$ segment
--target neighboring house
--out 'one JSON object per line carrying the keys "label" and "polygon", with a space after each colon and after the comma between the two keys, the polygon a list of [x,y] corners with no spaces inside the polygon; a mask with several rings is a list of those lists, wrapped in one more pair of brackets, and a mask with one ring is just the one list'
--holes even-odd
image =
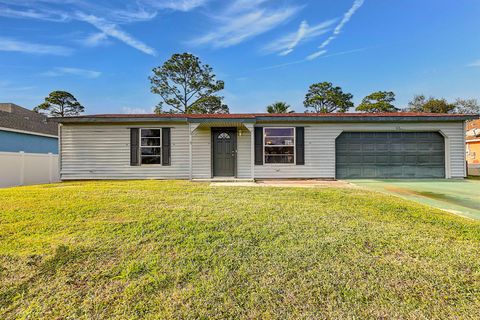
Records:
{"label": "neighboring house", "polygon": [[0,152],[17,152],[22,151],[28,153],[51,153],[58,154],[58,124],[53,122],[47,122],[47,117],[27,109],[21,107],[12,103],[0,103]]}
{"label": "neighboring house", "polygon": [[466,157],[468,165],[468,174],[471,175],[480,176],[480,120],[476,120],[467,122],[466,129],[467,130],[466,135]]}
{"label": "neighboring house", "polygon": [[58,180],[58,124],[54,122],[48,122],[47,117],[21,107],[12,103],[0,103],[0,187],[41,183],[46,183]]}
{"label": "neighboring house", "polygon": [[400,113],[366,114],[353,113],[316,114],[226,114],[204,115],[165,114],[157,115],[97,115],[61,118],[56,119],[61,123],[60,130],[61,180],[81,179],[234,179],[320,178],[327,179],[371,178],[465,178],[465,121],[478,117],[467,115]]}

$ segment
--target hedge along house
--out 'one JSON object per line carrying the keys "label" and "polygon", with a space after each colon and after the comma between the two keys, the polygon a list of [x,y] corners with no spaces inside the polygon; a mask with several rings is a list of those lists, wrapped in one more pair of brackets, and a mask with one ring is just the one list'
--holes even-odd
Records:
{"label": "hedge along house", "polygon": [[235,114],[193,115],[173,114],[149,115],[97,115],[61,118],[60,132],[61,178],[65,180],[86,179],[235,179],[317,178],[328,179],[366,178],[465,178],[465,121],[477,117],[468,115],[401,113],[365,114],[303,114]]}

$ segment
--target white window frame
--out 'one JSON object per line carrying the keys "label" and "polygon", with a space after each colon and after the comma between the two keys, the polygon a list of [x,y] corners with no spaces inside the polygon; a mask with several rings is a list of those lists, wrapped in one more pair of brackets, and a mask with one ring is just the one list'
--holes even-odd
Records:
{"label": "white window frame", "polygon": [[[263,165],[271,166],[277,166],[290,165],[288,166],[296,165],[296,127],[292,127],[288,126],[290,127],[263,127],[263,133],[262,137],[263,141],[262,143],[263,145]],[[266,129],[293,129],[293,156],[294,160],[293,163],[268,163],[265,161],[266,155],[265,149],[267,146],[270,147],[289,147],[291,146],[281,145],[265,145],[266,131]],[[274,136],[272,137],[276,137],[278,136]],[[281,137],[283,136],[279,136],[277,137]]]}
{"label": "white window frame", "polygon": [[[140,166],[162,166],[162,128],[140,128],[139,139],[139,148]],[[159,146],[142,146],[142,131],[145,130],[158,130],[160,131],[159,140]],[[160,163],[156,164],[143,164],[142,161],[142,148],[159,148],[160,150],[160,155],[158,156],[144,156],[147,157],[157,157],[160,159]],[[147,138],[149,137],[144,137]]]}

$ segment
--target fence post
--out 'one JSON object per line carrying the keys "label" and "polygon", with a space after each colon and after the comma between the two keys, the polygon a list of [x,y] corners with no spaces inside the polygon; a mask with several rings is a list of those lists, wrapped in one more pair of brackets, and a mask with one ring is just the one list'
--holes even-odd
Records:
{"label": "fence post", "polygon": [[50,151],[48,154],[49,158],[48,157],[49,161],[49,183],[52,183],[53,181],[53,176],[52,178],[53,170],[52,165],[53,159],[53,155]]}
{"label": "fence post", "polygon": [[19,182],[20,180],[20,185],[23,186],[25,182],[24,180],[25,176],[25,155],[24,151],[21,151],[19,152],[20,156],[20,177]]}

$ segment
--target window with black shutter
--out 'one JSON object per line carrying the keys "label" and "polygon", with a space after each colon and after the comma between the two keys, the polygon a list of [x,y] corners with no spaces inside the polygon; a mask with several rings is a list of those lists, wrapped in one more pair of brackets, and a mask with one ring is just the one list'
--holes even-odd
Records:
{"label": "window with black shutter", "polygon": [[305,141],[304,127],[296,127],[296,165],[304,165],[305,163],[305,152],[304,139]]}
{"label": "window with black shutter", "polygon": [[169,128],[162,128],[162,164],[163,166],[167,166],[171,165],[171,129]]}
{"label": "window with black shutter", "polygon": [[139,129],[137,128],[131,128],[130,131],[130,165],[133,166],[138,166],[140,165],[139,148]]}
{"label": "window with black shutter", "polygon": [[151,165],[160,165],[167,166],[171,165],[171,128],[130,128],[130,166]]}
{"label": "window with black shutter", "polygon": [[255,147],[255,165],[263,165],[263,128],[261,127],[255,127],[254,133]]}

